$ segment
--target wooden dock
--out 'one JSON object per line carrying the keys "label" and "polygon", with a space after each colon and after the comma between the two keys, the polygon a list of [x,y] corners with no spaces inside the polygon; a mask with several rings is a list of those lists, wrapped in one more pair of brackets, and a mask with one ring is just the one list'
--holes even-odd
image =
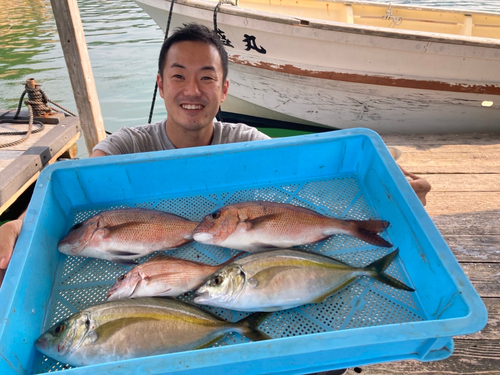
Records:
{"label": "wooden dock", "polygon": [[[0,215],[15,202],[18,197],[37,179],[40,172],[45,166],[52,163],[70,150],[80,136],[80,120],[76,117],[65,117],[57,124],[45,124],[43,131],[32,134],[20,144],[0,149]],[[17,131],[23,131],[27,129],[27,125],[9,123],[4,121],[13,118],[15,111],[0,110],[0,132]],[[19,135],[0,135],[0,144],[5,144],[23,138]],[[20,114],[20,118],[27,118],[28,114],[26,111]]]}
{"label": "wooden dock", "polygon": [[428,195],[426,209],[451,249],[468,277],[486,305],[489,317],[487,326],[479,333],[454,338],[455,348],[452,356],[447,359],[433,362],[403,361],[352,368],[348,370],[347,375],[386,375],[417,374],[422,375],[437,374],[500,374],[500,176],[500,134],[447,134],[445,135],[386,135],[382,137],[388,146],[395,146],[403,152],[398,162],[405,169],[426,178],[432,184],[432,190]]}

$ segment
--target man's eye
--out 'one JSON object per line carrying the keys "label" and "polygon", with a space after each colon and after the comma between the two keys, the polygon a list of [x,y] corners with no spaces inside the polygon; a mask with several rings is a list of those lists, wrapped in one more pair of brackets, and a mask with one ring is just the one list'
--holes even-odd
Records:
{"label": "man's eye", "polygon": [[214,78],[213,77],[206,76],[201,78],[203,79],[201,80],[214,80]]}
{"label": "man's eye", "polygon": [[183,76],[179,74],[175,74],[174,76],[173,74],[173,78],[179,79],[183,79]]}

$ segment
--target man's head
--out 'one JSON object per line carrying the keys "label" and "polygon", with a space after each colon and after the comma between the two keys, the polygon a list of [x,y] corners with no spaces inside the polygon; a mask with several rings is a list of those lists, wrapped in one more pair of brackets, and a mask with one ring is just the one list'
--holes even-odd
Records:
{"label": "man's head", "polygon": [[224,82],[227,78],[228,72],[228,55],[218,35],[213,31],[202,25],[194,23],[190,23],[181,28],[177,28],[173,34],[164,41],[160,52],[158,64],[159,73],[163,78],[163,73],[168,52],[172,46],[176,43],[184,41],[201,42],[206,43],[215,47],[219,54],[222,66],[223,78]]}
{"label": "man's head", "polygon": [[160,72],[157,76],[157,82],[160,94],[164,101],[167,112],[166,131],[169,138],[176,147],[180,148],[206,145],[210,144],[213,134],[213,121],[221,104],[226,98],[229,85],[227,78],[227,54],[217,35],[213,33],[206,27],[195,24],[191,24],[177,30],[163,45],[159,63]]}

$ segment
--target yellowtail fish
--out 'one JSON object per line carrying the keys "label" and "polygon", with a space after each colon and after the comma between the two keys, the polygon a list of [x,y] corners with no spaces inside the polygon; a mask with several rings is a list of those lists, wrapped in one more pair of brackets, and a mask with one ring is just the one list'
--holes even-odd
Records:
{"label": "yellowtail fish", "polygon": [[195,303],[214,306],[241,311],[274,311],[291,308],[308,303],[317,303],[321,302],[334,293],[352,282],[359,276],[370,276],[383,283],[398,289],[409,291],[415,290],[383,272],[391,263],[398,253],[398,249],[365,267],[353,267],[343,262],[319,254],[296,250],[287,249],[256,253],[235,261],[219,270],[204,284],[195,291]]}
{"label": "yellowtail fish", "polygon": [[219,318],[196,307],[177,300],[166,298],[142,298],[108,302],[91,307],[75,314],[51,327],[36,340],[35,347],[42,353],[60,362],[75,366],[89,365],[201,348],[207,347],[230,331],[237,332],[255,341],[271,338],[254,328],[264,320],[264,315],[254,314],[236,323],[225,322]]}
{"label": "yellowtail fish", "polygon": [[215,272],[223,266],[233,261],[240,254],[238,254],[222,264],[214,266],[198,262],[180,259],[164,255],[158,255],[144,263],[135,267],[125,274],[118,277],[117,280],[107,294],[108,301],[111,301],[128,298],[170,296],[175,297],[192,290],[199,286],[205,281]]}
{"label": "yellowtail fish", "polygon": [[383,231],[390,224],[386,221],[378,220],[359,221],[355,220],[343,220],[327,217],[305,208],[282,203],[255,201],[253,202],[243,202],[225,206],[214,212],[205,216],[193,232],[193,237],[197,242],[225,247],[250,252],[254,252],[274,248],[286,248],[318,242],[336,234],[345,234],[353,236],[376,246],[391,247],[390,243],[376,234]]}
{"label": "yellowtail fish", "polygon": [[121,209],[102,212],[73,227],[58,245],[58,250],[62,253],[69,255],[106,259],[118,263],[135,263],[131,260],[150,254],[154,251],[172,249],[193,241],[192,232],[198,223],[167,212],[136,208]]}

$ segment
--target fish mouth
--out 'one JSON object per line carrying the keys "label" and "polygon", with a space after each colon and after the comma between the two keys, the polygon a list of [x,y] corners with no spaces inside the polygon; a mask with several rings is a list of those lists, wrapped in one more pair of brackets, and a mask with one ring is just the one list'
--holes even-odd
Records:
{"label": "fish mouth", "polygon": [[198,304],[202,304],[207,301],[209,300],[209,293],[207,292],[195,292],[196,296],[193,301]]}
{"label": "fish mouth", "polygon": [[213,235],[209,233],[199,232],[197,233],[193,233],[193,239],[198,242],[202,243],[211,244],[213,243]]}
{"label": "fish mouth", "polygon": [[47,349],[48,345],[48,341],[47,339],[43,337],[39,337],[35,342],[34,345],[37,350],[42,351]]}

